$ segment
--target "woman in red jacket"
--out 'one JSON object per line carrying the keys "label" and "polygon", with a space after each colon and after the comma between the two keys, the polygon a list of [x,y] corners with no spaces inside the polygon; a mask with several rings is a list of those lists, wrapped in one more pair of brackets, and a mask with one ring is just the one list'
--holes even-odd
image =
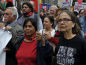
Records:
{"label": "woman in red jacket", "polygon": [[26,20],[25,21],[23,26],[24,30],[24,37],[20,42],[18,45],[16,54],[17,64],[18,65],[51,65],[52,57],[52,48],[49,44],[47,40],[46,42],[41,35],[42,34],[36,33],[37,29],[36,22],[35,23],[33,19],[28,19]]}

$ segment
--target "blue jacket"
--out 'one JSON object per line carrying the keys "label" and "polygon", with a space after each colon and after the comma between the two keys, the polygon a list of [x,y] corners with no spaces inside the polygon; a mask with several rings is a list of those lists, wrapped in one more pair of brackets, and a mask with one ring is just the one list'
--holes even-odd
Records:
{"label": "blue jacket", "polygon": [[82,29],[83,32],[86,33],[86,21],[85,16],[83,16],[79,18],[79,21],[81,25]]}

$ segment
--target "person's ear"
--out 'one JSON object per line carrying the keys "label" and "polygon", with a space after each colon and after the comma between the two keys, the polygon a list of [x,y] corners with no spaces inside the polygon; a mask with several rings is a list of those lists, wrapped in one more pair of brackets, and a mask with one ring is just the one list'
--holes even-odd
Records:
{"label": "person's ear", "polygon": [[74,28],[75,24],[76,23],[73,23],[72,28]]}

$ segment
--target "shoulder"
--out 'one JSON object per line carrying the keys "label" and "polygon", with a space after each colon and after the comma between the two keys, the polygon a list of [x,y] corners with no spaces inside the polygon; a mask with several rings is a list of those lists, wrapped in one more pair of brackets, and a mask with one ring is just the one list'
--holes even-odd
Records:
{"label": "shoulder", "polygon": [[72,40],[74,41],[78,44],[82,44],[80,45],[86,44],[86,40],[79,35],[77,36]]}
{"label": "shoulder", "polygon": [[16,46],[16,50],[18,50],[22,43],[24,39],[24,37],[23,37],[19,40],[21,41],[18,41]]}
{"label": "shoulder", "polygon": [[11,26],[19,29],[21,28],[22,29],[24,28],[16,22]]}

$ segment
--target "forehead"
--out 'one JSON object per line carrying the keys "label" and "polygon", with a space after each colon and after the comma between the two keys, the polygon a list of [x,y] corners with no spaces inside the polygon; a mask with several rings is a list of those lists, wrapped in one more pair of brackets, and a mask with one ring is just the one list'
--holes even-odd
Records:
{"label": "forehead", "polygon": [[50,21],[50,20],[47,16],[46,18],[45,16],[44,21]]}
{"label": "forehead", "polygon": [[12,9],[6,9],[5,12],[7,12],[12,13]]}
{"label": "forehead", "polygon": [[50,10],[56,10],[56,8],[54,7],[50,7]]}
{"label": "forehead", "polygon": [[26,3],[25,5],[24,3],[23,8],[24,6],[29,7]]}
{"label": "forehead", "polygon": [[24,25],[32,25],[31,21],[26,21],[28,22]]}
{"label": "forehead", "polygon": [[59,17],[60,18],[70,18],[68,19],[72,18],[65,12],[64,12],[60,14]]}
{"label": "forehead", "polygon": [[46,19],[50,19],[47,17],[43,18]]}

